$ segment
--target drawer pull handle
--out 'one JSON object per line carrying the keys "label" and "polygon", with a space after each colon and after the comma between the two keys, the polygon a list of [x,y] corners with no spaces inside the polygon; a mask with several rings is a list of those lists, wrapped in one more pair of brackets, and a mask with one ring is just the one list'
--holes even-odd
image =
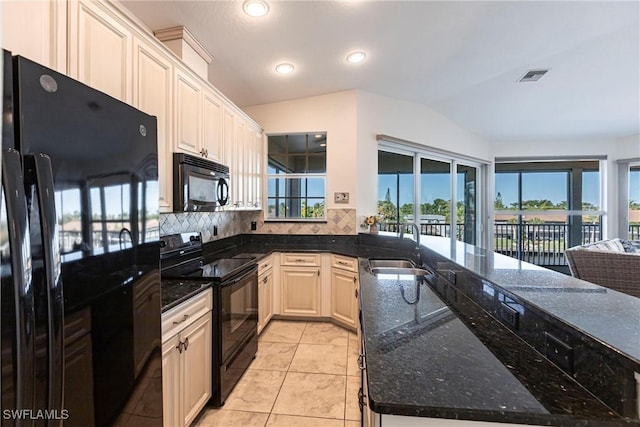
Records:
{"label": "drawer pull handle", "polygon": [[268,277],[264,277],[263,282],[265,284],[267,284],[268,280]]}
{"label": "drawer pull handle", "polygon": [[182,320],[177,321],[173,321],[173,324],[176,325],[180,324],[184,322],[188,319],[189,315],[187,314],[185,314],[182,319]]}
{"label": "drawer pull handle", "polygon": [[184,342],[183,345],[185,351],[187,350],[189,345],[189,341],[188,337],[187,337]]}
{"label": "drawer pull handle", "polygon": [[179,342],[177,346],[176,347],[180,354],[181,352],[182,354],[182,348],[183,342]]}
{"label": "drawer pull handle", "polygon": [[295,262],[305,262],[305,259],[301,258],[297,258],[296,257]]}
{"label": "drawer pull handle", "polygon": [[337,263],[343,265],[349,265],[349,263],[342,261],[338,260]]}

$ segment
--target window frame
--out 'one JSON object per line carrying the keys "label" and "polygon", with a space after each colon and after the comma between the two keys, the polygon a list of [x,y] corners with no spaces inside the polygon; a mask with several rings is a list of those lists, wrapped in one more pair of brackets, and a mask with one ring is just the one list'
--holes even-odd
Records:
{"label": "window frame", "polygon": [[[433,160],[449,164],[450,184],[450,192],[449,209],[452,219],[457,211],[458,191],[457,192],[458,165],[476,168],[475,220],[474,241],[473,245],[478,247],[487,248],[490,241],[490,233],[486,230],[485,219],[488,213],[487,207],[488,193],[487,189],[488,173],[490,162],[432,147],[401,140],[384,135],[378,135],[378,150],[413,157],[413,175],[414,183],[413,206],[414,212],[419,212],[421,199],[421,159]],[[456,233],[451,232],[449,237],[453,245],[457,240]]]}
{"label": "window frame", "polygon": [[[285,169],[286,165],[275,170],[281,173],[270,173],[271,165],[271,155],[284,155],[289,158],[288,145],[286,153],[269,153],[269,138],[273,137],[294,135],[298,136],[305,135],[306,139],[305,158],[306,170],[309,170],[310,164],[309,159],[318,155],[310,151],[310,143],[315,135],[324,135],[325,145],[329,134],[325,131],[316,131],[314,132],[297,132],[271,133],[266,135],[266,182],[264,220],[266,222],[292,222],[311,223],[316,222],[327,223],[327,153],[326,144],[324,148],[324,167],[324,172],[309,172],[301,173],[299,172],[287,173]],[[299,200],[304,201],[321,199],[324,206],[322,217],[305,217],[297,216],[291,217],[269,216],[270,200],[277,200],[281,199],[285,200],[285,207],[287,200]],[[272,197],[269,191],[270,184],[272,179],[281,179],[285,181],[285,189],[287,186],[287,181],[292,180],[323,179],[321,196],[309,196],[307,191],[305,191],[305,196],[293,197],[292,196]],[[280,203],[276,203],[275,207],[278,211]],[[276,184],[276,193],[280,185]],[[302,204],[300,204],[300,210],[302,210]]]}

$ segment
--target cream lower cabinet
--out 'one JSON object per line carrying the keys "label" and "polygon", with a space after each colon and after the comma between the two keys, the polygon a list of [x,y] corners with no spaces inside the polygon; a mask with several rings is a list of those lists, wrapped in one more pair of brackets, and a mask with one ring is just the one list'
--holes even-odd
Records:
{"label": "cream lower cabinet", "polygon": [[357,299],[359,286],[358,281],[358,268],[357,259],[336,255],[332,255],[331,280],[331,317],[336,320],[345,325],[353,328],[357,328],[358,308]]}
{"label": "cream lower cabinet", "polygon": [[274,276],[272,262],[273,257],[270,256],[260,262],[258,268],[258,335],[269,322],[273,316],[274,312]]}
{"label": "cream lower cabinet", "polygon": [[297,267],[283,266],[281,269],[281,316],[320,316],[320,267]]}
{"label": "cream lower cabinet", "polygon": [[189,426],[197,416],[211,396],[212,341],[211,290],[207,290],[188,301],[163,314],[162,318],[163,330],[162,363],[163,385],[163,407],[164,427]]}
{"label": "cream lower cabinet", "polygon": [[317,317],[321,316],[321,258],[320,254],[299,253],[281,253],[280,276],[281,301],[280,314],[283,316],[298,316]]}

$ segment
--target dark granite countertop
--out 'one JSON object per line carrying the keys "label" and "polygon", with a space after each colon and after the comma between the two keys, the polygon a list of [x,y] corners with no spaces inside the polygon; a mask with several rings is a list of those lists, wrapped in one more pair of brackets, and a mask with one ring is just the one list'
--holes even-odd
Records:
{"label": "dark granite countertop", "polygon": [[[413,243],[382,234],[378,236],[310,236],[244,235],[205,244],[205,257],[230,257],[243,253],[268,255],[273,252],[329,252],[360,258],[360,292],[370,405],[377,413],[401,415],[562,426],[605,426],[640,425],[639,419],[622,418],[569,375],[548,360],[531,345],[462,292],[456,293],[454,305],[440,294],[432,276],[429,283],[416,283],[412,277],[374,276],[368,269],[367,259],[373,257],[418,259]],[[640,346],[636,346],[640,321],[640,300],[545,269],[461,243],[451,244],[448,239],[422,236],[422,259],[436,271],[460,268],[516,295],[536,306],[560,326],[576,330],[610,349],[634,369],[640,366]],[[624,383],[625,391],[632,385]]]}
{"label": "dark granite countertop", "polygon": [[[614,350],[621,353],[640,364],[640,299],[531,264],[460,242],[452,246],[449,239],[431,236],[422,236],[422,245],[445,258],[536,306],[596,340],[607,344]],[[638,277],[629,279],[640,281]]]}
{"label": "dark granite countertop", "polygon": [[360,301],[367,370],[369,406],[376,412],[386,414],[562,426],[601,426],[630,425],[609,408],[477,306],[473,317],[464,317],[446,304],[426,281],[416,280],[413,276],[381,275],[375,276],[369,272],[367,259],[360,258]]}
{"label": "dark granite countertop", "polygon": [[193,281],[186,282],[179,280],[162,280],[162,311],[163,313],[191,298],[197,294],[207,289],[211,286],[211,282]]}

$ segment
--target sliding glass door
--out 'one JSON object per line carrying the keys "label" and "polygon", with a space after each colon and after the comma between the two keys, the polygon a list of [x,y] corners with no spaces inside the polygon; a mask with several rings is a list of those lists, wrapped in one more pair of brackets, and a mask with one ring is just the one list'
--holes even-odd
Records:
{"label": "sliding glass door", "polygon": [[481,231],[477,225],[477,221],[480,166],[459,160],[419,151],[407,151],[394,147],[380,147],[378,154],[378,211],[384,223],[383,229],[389,231],[398,231],[403,224],[414,223],[419,227],[421,234],[454,238],[474,245],[478,243],[478,235]]}

